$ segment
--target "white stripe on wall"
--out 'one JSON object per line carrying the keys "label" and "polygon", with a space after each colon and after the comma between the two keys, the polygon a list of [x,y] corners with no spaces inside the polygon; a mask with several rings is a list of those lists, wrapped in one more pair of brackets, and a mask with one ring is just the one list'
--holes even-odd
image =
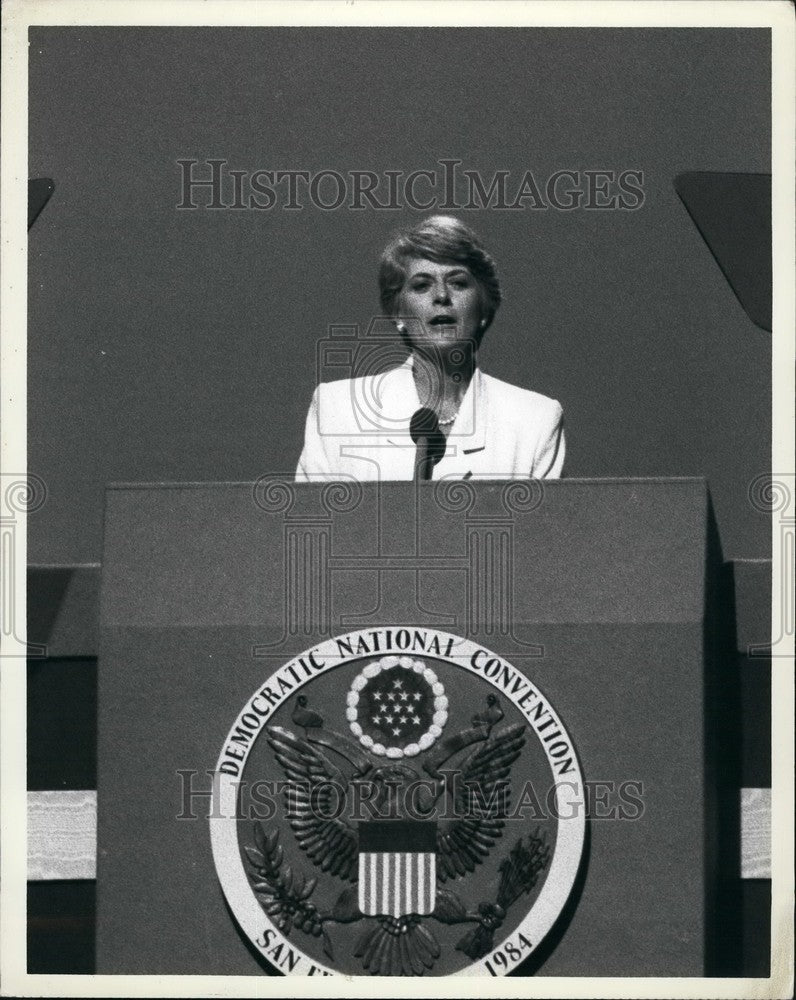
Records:
{"label": "white stripe on wall", "polygon": [[[96,878],[96,830],[97,796],[95,791],[54,791],[27,792],[28,832],[28,879],[32,881],[53,880],[92,880]],[[770,879],[771,849],[771,790],[767,788],[745,788],[740,790],[741,842],[740,872],[743,878]],[[429,887],[435,883],[435,855],[425,855],[431,867],[430,878],[424,878],[425,869],[418,869],[418,884]],[[371,873],[376,887],[376,855],[371,855]],[[363,885],[360,881],[359,904],[364,911]]]}
{"label": "white stripe on wall", "polygon": [[27,792],[28,848],[28,880],[35,881],[57,880],[91,880],[96,878],[96,832],[97,796],[95,791],[59,791]]}
{"label": "white stripe on wall", "polygon": [[746,788],[741,790],[741,869],[743,878],[771,879],[771,845],[772,837],[771,814],[771,789]]}

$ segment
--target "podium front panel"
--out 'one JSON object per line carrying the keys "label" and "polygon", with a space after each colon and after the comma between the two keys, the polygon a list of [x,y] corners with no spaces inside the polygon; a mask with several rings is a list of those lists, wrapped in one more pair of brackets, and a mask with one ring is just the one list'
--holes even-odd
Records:
{"label": "podium front panel", "polygon": [[[261,483],[111,487],[107,494],[101,609],[99,716],[97,971],[110,973],[261,974],[271,970],[230,912],[213,862],[207,795],[221,748],[240,709],[280,666],[332,636],[371,634],[384,626],[450,634],[492,651],[542,692],[565,722],[589,796],[583,857],[567,903],[550,932],[517,971],[542,975],[703,976],[711,924],[711,861],[714,834],[705,696],[711,665],[710,581],[718,566],[709,541],[709,500],[701,480],[570,481],[526,483],[336,484],[295,486],[277,481]],[[314,701],[335,731],[346,727],[344,694],[357,670],[330,672]],[[456,708],[456,684],[439,668],[463,728],[470,709]],[[300,717],[293,698],[275,722]],[[506,724],[515,708],[502,701]],[[442,960],[427,975],[446,970]]]}

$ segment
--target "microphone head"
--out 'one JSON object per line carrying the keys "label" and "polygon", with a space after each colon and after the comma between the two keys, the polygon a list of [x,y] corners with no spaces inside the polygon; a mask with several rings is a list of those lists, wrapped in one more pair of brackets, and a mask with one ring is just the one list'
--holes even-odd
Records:
{"label": "microphone head", "polygon": [[422,407],[415,412],[410,421],[410,432],[413,442],[417,445],[421,438],[426,440],[428,449],[427,453],[435,465],[442,459],[446,450],[446,438],[440,429],[437,415],[434,410],[427,407]]}
{"label": "microphone head", "polygon": [[421,407],[412,416],[410,422],[410,434],[414,443],[417,444],[420,437],[434,437],[439,431],[438,417],[434,410],[428,407]]}

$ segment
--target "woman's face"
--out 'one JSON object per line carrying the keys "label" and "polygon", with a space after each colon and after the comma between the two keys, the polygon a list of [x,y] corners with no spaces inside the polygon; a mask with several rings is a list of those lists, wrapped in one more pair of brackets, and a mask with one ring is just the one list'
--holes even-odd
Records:
{"label": "woman's face", "polygon": [[422,346],[416,342],[422,337],[422,344],[440,346],[455,343],[478,342],[482,315],[479,291],[476,280],[466,266],[454,263],[438,263],[424,259],[411,259],[406,262],[407,276],[399,300],[399,314],[407,319],[407,335],[413,347]]}

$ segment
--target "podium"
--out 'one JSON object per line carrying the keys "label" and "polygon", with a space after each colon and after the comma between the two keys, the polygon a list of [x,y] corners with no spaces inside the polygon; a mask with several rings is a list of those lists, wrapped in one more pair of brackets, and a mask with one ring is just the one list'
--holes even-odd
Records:
{"label": "podium", "polygon": [[[588,796],[581,859],[566,901],[550,930],[515,971],[519,974],[593,976],[702,976],[708,969],[715,934],[716,758],[718,721],[711,711],[718,659],[716,582],[721,560],[706,484],[700,479],[516,481],[298,485],[267,477],[254,484],[119,485],[107,490],[101,601],[99,671],[97,973],[256,975],[273,971],[231,913],[214,866],[207,795],[221,749],[242,706],[280,666],[329,638],[391,627],[450,634],[491,651],[538,687],[560,715],[574,747]],[[630,789],[637,806],[620,819],[622,789]]]}

